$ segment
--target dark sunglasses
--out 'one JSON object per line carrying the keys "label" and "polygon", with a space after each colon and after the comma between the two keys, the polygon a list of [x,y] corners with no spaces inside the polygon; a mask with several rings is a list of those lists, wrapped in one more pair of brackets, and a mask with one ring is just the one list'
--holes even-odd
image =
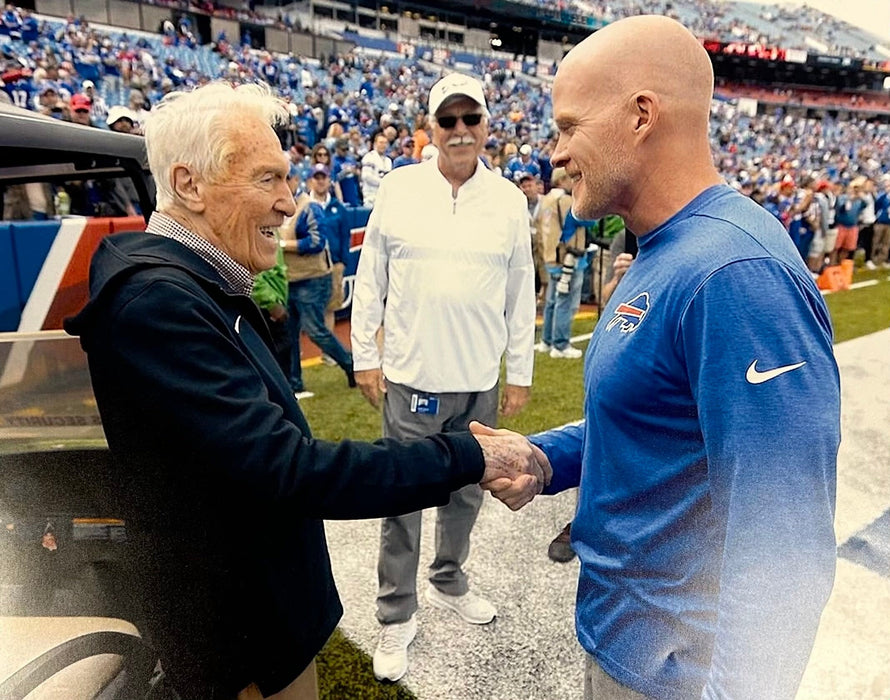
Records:
{"label": "dark sunglasses", "polygon": [[328,152],[324,151],[318,151],[316,154],[316,156],[329,156],[330,154]]}
{"label": "dark sunglasses", "polygon": [[436,117],[436,123],[444,129],[451,129],[455,127],[459,118],[467,127],[471,127],[479,125],[483,117],[482,113],[468,113],[470,114],[456,115],[449,115],[440,117]]}

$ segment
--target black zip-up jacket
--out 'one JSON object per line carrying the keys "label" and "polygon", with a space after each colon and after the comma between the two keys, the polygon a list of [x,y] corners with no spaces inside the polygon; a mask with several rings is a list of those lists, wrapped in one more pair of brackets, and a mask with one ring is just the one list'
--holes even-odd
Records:
{"label": "black zip-up jacket", "polygon": [[253,681],[265,695],[280,691],[300,674],[328,639],[343,612],[330,570],[322,519],[386,517],[446,503],[452,491],[481,479],[484,467],[481,449],[469,433],[452,433],[414,441],[326,442],[315,439],[270,348],[271,340],[257,306],[247,297],[232,293],[215,269],[187,247],[165,237],[139,232],[105,237],[90,265],[90,301],[79,315],[66,321],[66,331],[81,338],[107,440],[116,462],[135,556],[132,569],[148,639],[158,647],[171,681],[184,698],[230,697]]}

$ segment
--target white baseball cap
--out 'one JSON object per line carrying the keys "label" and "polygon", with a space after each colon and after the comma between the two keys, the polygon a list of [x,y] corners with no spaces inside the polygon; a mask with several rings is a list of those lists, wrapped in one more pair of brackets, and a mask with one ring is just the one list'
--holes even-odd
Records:
{"label": "white baseball cap", "polygon": [[443,104],[452,97],[461,96],[467,97],[478,103],[482,108],[487,109],[486,102],[481,83],[475,79],[458,73],[451,73],[434,84],[429,93],[429,114],[435,116]]}
{"label": "white baseball cap", "polygon": [[131,123],[135,125],[137,121],[135,116],[132,111],[125,107],[119,105],[115,105],[110,108],[106,121],[109,127],[121,119],[128,119]]}
{"label": "white baseball cap", "polygon": [[532,152],[532,147],[528,144],[522,144],[522,145],[519,149],[519,153],[523,155],[530,155]]}

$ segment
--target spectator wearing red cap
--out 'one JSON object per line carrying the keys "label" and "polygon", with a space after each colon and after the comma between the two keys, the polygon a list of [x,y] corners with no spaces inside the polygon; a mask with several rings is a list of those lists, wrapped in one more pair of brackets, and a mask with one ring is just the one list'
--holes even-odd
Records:
{"label": "spectator wearing red cap", "polygon": [[89,97],[81,93],[72,96],[69,105],[71,113],[71,122],[87,126],[92,126],[91,115],[92,102]]}
{"label": "spectator wearing red cap", "polygon": [[807,261],[808,267],[814,275],[820,273],[825,264],[826,256],[830,255],[834,249],[837,233],[834,222],[834,208],[836,199],[832,191],[831,184],[825,180],[820,180],[814,183],[812,201],[817,209],[817,214],[815,218],[814,236],[810,246],[809,255]]}

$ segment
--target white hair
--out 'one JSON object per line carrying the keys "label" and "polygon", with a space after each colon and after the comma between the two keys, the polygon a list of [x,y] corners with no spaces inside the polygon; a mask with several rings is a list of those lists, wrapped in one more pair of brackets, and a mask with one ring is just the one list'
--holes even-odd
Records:
{"label": "white hair", "polygon": [[149,166],[156,184],[158,210],[168,207],[176,200],[171,177],[173,164],[184,163],[212,182],[224,172],[227,160],[233,153],[232,133],[234,128],[242,124],[245,116],[255,116],[271,126],[287,122],[289,114],[285,103],[274,95],[267,84],[247,84],[234,87],[222,81],[215,81],[189,92],[171,92],[147,114],[144,130]]}

